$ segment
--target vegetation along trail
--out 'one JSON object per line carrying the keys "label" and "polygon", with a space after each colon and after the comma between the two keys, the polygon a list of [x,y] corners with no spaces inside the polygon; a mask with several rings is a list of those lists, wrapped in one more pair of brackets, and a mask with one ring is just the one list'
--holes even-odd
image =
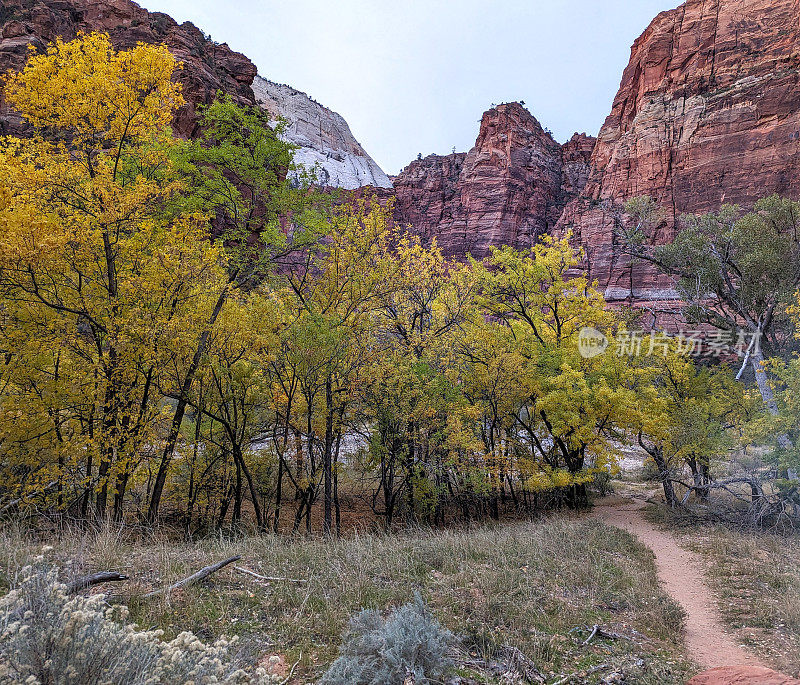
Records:
{"label": "vegetation along trail", "polygon": [[759,659],[738,644],[735,636],[726,631],[712,595],[704,580],[701,559],[697,554],[681,547],[672,535],[657,528],[646,519],[642,512],[646,503],[644,499],[615,497],[611,496],[597,502],[591,515],[609,525],[624,529],[634,535],[654,553],[659,578],[667,593],[682,606],[686,614],[685,638],[689,657],[705,669],[736,665],[763,666]]}

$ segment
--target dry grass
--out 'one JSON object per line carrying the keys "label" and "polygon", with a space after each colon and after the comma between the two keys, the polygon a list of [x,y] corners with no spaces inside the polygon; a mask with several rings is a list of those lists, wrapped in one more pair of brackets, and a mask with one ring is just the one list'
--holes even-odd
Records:
{"label": "dry grass", "polygon": [[800,669],[800,535],[787,536],[743,530],[717,524],[703,523],[699,512],[691,517],[692,526],[687,525],[687,516],[674,516],[666,507],[656,507],[650,512],[653,519],[673,529],[685,545],[703,555],[707,562],[707,578],[716,595],[717,602],[725,620],[748,645],[766,661],[780,670],[796,675]]}
{"label": "dry grass", "polygon": [[[288,666],[298,661],[296,682],[309,682],[319,676],[335,657],[341,633],[349,617],[362,607],[386,609],[409,601],[418,589],[441,622],[459,636],[464,663],[490,659],[503,644],[518,647],[553,681],[571,673],[581,674],[603,665],[590,676],[578,675],[573,682],[596,682],[616,671],[637,683],[682,683],[690,668],[680,657],[681,612],[658,588],[651,553],[626,533],[595,523],[554,518],[538,522],[435,532],[421,531],[392,536],[364,535],[331,541],[266,536],[232,540],[220,538],[194,543],[178,543],[164,539],[138,540],[128,531],[110,528],[91,534],[64,534],[45,555],[69,577],[96,570],[122,570],[133,576],[125,587],[133,618],[143,627],[163,627],[168,637],[189,629],[205,640],[224,634],[241,636],[253,660],[278,654]],[[143,601],[134,598],[149,589],[164,586],[207,564],[237,553],[244,557],[240,564],[264,575],[304,579],[305,583],[281,582],[263,583],[226,568],[207,582],[162,599]],[[4,584],[31,556],[41,553],[43,543],[16,529],[0,531],[0,560]],[[596,623],[632,639],[597,639],[585,648],[586,629]],[[470,666],[463,666],[460,673],[481,682],[495,682]]]}

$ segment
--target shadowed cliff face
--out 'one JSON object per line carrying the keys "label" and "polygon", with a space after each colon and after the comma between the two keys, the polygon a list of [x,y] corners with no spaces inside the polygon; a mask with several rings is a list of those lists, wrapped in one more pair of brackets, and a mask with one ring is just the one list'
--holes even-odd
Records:
{"label": "shadowed cliff face", "polygon": [[409,224],[427,240],[435,238],[445,254],[455,256],[470,254],[477,257],[487,256],[491,246],[507,244],[522,248],[531,246],[540,235],[549,231],[558,218],[565,203],[583,188],[588,175],[588,162],[595,139],[577,135],[562,148],[522,105],[510,102],[489,110],[483,116],[478,138],[471,152],[440,156],[432,155],[412,163],[395,178],[397,219]]}
{"label": "shadowed cliff face", "polygon": [[[165,45],[184,66],[176,76],[183,85],[186,104],[176,116],[175,127],[179,135],[190,136],[195,133],[196,105],[210,103],[219,89],[227,93],[241,104],[256,104],[251,86],[257,70],[247,57],[231,50],[226,44],[216,44],[189,22],[179,25],[166,14],[151,13],[128,0],[4,0],[0,6],[0,71],[21,69],[26,60],[30,43],[40,50],[59,36],[66,41],[74,39],[79,32],[107,32],[116,49],[127,49],[139,42]],[[20,132],[23,128],[20,119],[0,101],[0,134]]]}
{"label": "shadowed cliff face", "polygon": [[[276,116],[284,116],[289,122],[287,139],[300,146],[294,161],[307,166],[320,165],[319,182],[335,187],[356,188],[363,185],[391,187],[389,179],[356,141],[344,119],[291,87],[274,84],[258,77],[256,68],[247,57],[230,49],[226,44],[217,44],[189,22],[179,25],[167,15],[149,12],[130,0],[0,0],[0,72],[22,69],[28,55],[28,46],[33,45],[40,50],[60,36],[65,42],[74,39],[79,32],[98,31],[108,33],[116,49],[130,48],[137,43],[164,44],[183,65],[175,77],[182,83],[186,105],[178,112],[175,122],[175,132],[184,137],[195,136],[197,105],[211,103],[219,90],[228,93],[241,105],[260,105]],[[16,114],[4,105],[0,93],[0,134],[23,133],[26,126]]]}

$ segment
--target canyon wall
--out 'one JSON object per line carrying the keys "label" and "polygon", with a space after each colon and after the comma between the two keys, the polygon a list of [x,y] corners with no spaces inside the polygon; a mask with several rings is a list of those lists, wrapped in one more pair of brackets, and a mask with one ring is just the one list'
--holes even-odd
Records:
{"label": "canyon wall", "polygon": [[[166,14],[149,12],[130,0],[0,0],[0,72],[21,69],[27,58],[29,44],[41,51],[59,36],[66,41],[74,39],[79,32],[106,32],[117,49],[129,48],[140,42],[165,45],[184,66],[175,75],[182,84],[186,104],[177,114],[173,127],[180,136],[189,137],[197,134],[197,105],[210,104],[219,90],[229,94],[241,105],[261,105],[274,116],[283,116],[289,123],[286,138],[299,146],[295,156],[295,162],[311,167],[319,164],[318,180],[323,185],[351,188],[367,185],[391,187],[391,182],[355,139],[344,118],[288,86],[280,86],[258,77],[256,67],[247,57],[230,49],[227,44],[218,44],[191,23],[178,24]],[[4,104],[0,91],[0,135],[25,133],[25,125],[18,115]]]}
{"label": "canyon wall", "polygon": [[[610,113],[596,139],[578,134],[561,146],[520,103],[505,103],[483,114],[476,145],[469,152],[414,160],[394,179],[397,219],[410,224],[428,241],[435,239],[448,256],[485,256],[494,245],[530,246],[541,234],[571,235],[586,254],[584,267],[613,301],[655,302],[675,299],[672,283],[644,262],[630,263],[616,237],[626,199],[646,194],[658,200],[664,217],[653,236],[655,243],[669,242],[676,233],[681,213],[712,211],[725,202],[748,205],[771,192],[800,198],[800,0],[690,0],[676,9],[660,14],[635,42]],[[299,146],[297,161],[317,168],[321,183],[348,188],[370,185],[387,193],[392,183],[361,147],[342,118],[295,89],[258,78],[255,66],[244,56],[212,41],[190,23],[178,24],[164,14],[148,12],[129,0],[3,0],[0,6],[0,71],[22,67],[30,44],[40,49],[58,36],[71,40],[80,31],[105,30],[119,49],[141,42],[165,43],[185,66],[176,76],[183,82],[187,104],[176,117],[176,130],[185,137],[196,134],[196,105],[210,102],[217,90],[224,90],[242,104],[257,104],[289,121],[285,137]],[[0,99],[0,133],[22,133],[25,125]]]}
{"label": "canyon wall", "polygon": [[[170,16],[160,13],[151,13],[130,0],[3,0],[0,6],[0,71],[21,69],[27,58],[29,44],[41,50],[60,36],[65,41],[74,39],[79,32],[106,32],[117,49],[127,49],[139,42],[165,45],[185,67],[175,75],[183,86],[183,93],[187,103],[177,114],[174,127],[181,136],[192,136],[196,131],[196,105],[210,103],[218,90],[228,93],[240,104],[255,104],[251,85],[258,70],[247,57],[230,49],[226,44],[217,44],[189,22],[179,25]],[[0,94],[0,134],[19,133],[23,128],[21,120],[2,100]]]}
{"label": "canyon wall", "polygon": [[469,153],[456,153],[446,156],[431,155],[408,165],[394,180],[396,199],[396,216],[401,222],[410,224],[427,242],[435,238],[445,255],[485,257],[492,246],[507,244],[517,247],[530,247],[538,237],[553,228],[567,202],[580,192],[588,177],[589,159],[595,140],[584,135],[577,135],[562,147],[520,103],[507,103],[488,110],[483,116],[476,144]]}
{"label": "canyon wall", "polygon": [[660,14],[635,42],[610,113],[596,139],[579,135],[560,147],[519,104],[502,105],[485,113],[476,145],[467,155],[433,156],[412,163],[395,178],[398,219],[412,224],[428,241],[436,237],[449,254],[485,255],[491,245],[508,244],[524,248],[543,231],[562,236],[570,231],[574,241],[586,254],[584,270],[597,279],[608,300],[644,303],[675,302],[673,282],[642,261],[631,264],[616,238],[620,223],[627,220],[622,205],[629,198],[648,194],[661,204],[663,218],[652,239],[657,245],[673,240],[681,214],[717,210],[723,202],[750,206],[758,198],[775,193],[800,199],[800,0],[690,0],[676,9]]}
{"label": "canyon wall", "polygon": [[601,130],[592,157],[588,181],[582,194],[567,207],[556,230],[570,230],[587,253],[586,268],[599,280],[610,300],[658,301],[674,297],[670,282],[643,261],[632,265],[615,240],[615,229],[624,218],[621,206],[627,198],[648,195],[660,202],[664,218],[653,237],[656,244],[673,240],[680,214],[711,211],[728,202],[748,206],[761,197],[774,193],[800,198],[800,3],[796,0],[690,0],[677,9],[660,14],[635,43],[611,112]]}

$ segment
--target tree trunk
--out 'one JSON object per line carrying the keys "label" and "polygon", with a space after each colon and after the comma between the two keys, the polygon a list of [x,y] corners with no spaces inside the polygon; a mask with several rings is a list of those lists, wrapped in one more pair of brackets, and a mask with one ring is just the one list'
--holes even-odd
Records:
{"label": "tree trunk", "polygon": [[665,501],[670,507],[674,508],[679,504],[674,490],[674,486],[668,466],[663,454],[663,449],[656,447],[648,451],[655,463],[658,469],[660,478],[665,496]]}
{"label": "tree trunk", "polygon": [[157,473],[148,509],[148,521],[151,525],[156,522],[169,468],[176,446],[184,416],[188,405],[188,400],[195,376],[208,346],[211,331],[228,297],[235,273],[231,280],[219,296],[208,322],[198,339],[195,352],[182,382],[179,396]]}
{"label": "tree trunk", "polygon": [[222,500],[217,525],[218,530],[223,527],[231,499],[233,495],[233,483],[227,488]]}
{"label": "tree trunk", "polygon": [[126,471],[118,476],[115,490],[113,512],[113,520],[116,522],[122,522],[123,518],[123,504],[129,478],[130,474]]}
{"label": "tree trunk", "polygon": [[406,459],[407,481],[406,485],[407,489],[408,515],[409,520],[415,520],[415,494],[414,487],[415,465],[415,427],[413,422],[408,422],[408,428],[407,451]]}
{"label": "tree trunk", "polygon": [[336,445],[333,457],[333,493],[335,516],[335,531],[337,536],[341,535],[341,511],[338,486],[338,465],[341,442],[341,433],[338,433],[336,439]]}
{"label": "tree trunk", "polygon": [[686,462],[689,466],[692,474],[695,492],[698,498],[702,501],[707,501],[709,497],[710,491],[708,487],[709,477],[708,470],[708,466],[693,457],[687,458]]}
{"label": "tree trunk", "polygon": [[242,474],[241,467],[237,459],[235,464],[236,474],[234,496],[234,505],[232,515],[232,523],[235,525],[239,524],[241,520],[241,512],[243,495],[242,482]]}
{"label": "tree trunk", "polygon": [[333,440],[333,412],[332,381],[329,375],[325,383],[326,403],[325,434],[323,460],[324,498],[324,514],[323,531],[326,536],[330,535],[332,531],[332,506],[333,502],[332,491],[332,462]]}
{"label": "tree trunk", "polygon": [[234,459],[236,460],[247,483],[253,505],[256,524],[259,530],[263,530],[264,526],[264,522],[261,509],[258,491],[251,473],[244,460],[241,448],[238,444],[233,444],[233,451]]}
{"label": "tree trunk", "polygon": [[[778,415],[779,411],[764,363],[764,356],[759,344],[757,344],[750,357],[752,367],[755,375],[756,383],[765,405],[770,413],[774,416]],[[783,434],[778,436],[777,440],[781,448],[788,449],[792,447],[791,441],[787,435]]]}
{"label": "tree trunk", "polygon": [[284,459],[283,454],[280,454],[278,462],[278,470],[276,488],[276,502],[273,523],[273,533],[277,535],[279,532],[279,524],[282,500],[282,483],[284,475]]}

